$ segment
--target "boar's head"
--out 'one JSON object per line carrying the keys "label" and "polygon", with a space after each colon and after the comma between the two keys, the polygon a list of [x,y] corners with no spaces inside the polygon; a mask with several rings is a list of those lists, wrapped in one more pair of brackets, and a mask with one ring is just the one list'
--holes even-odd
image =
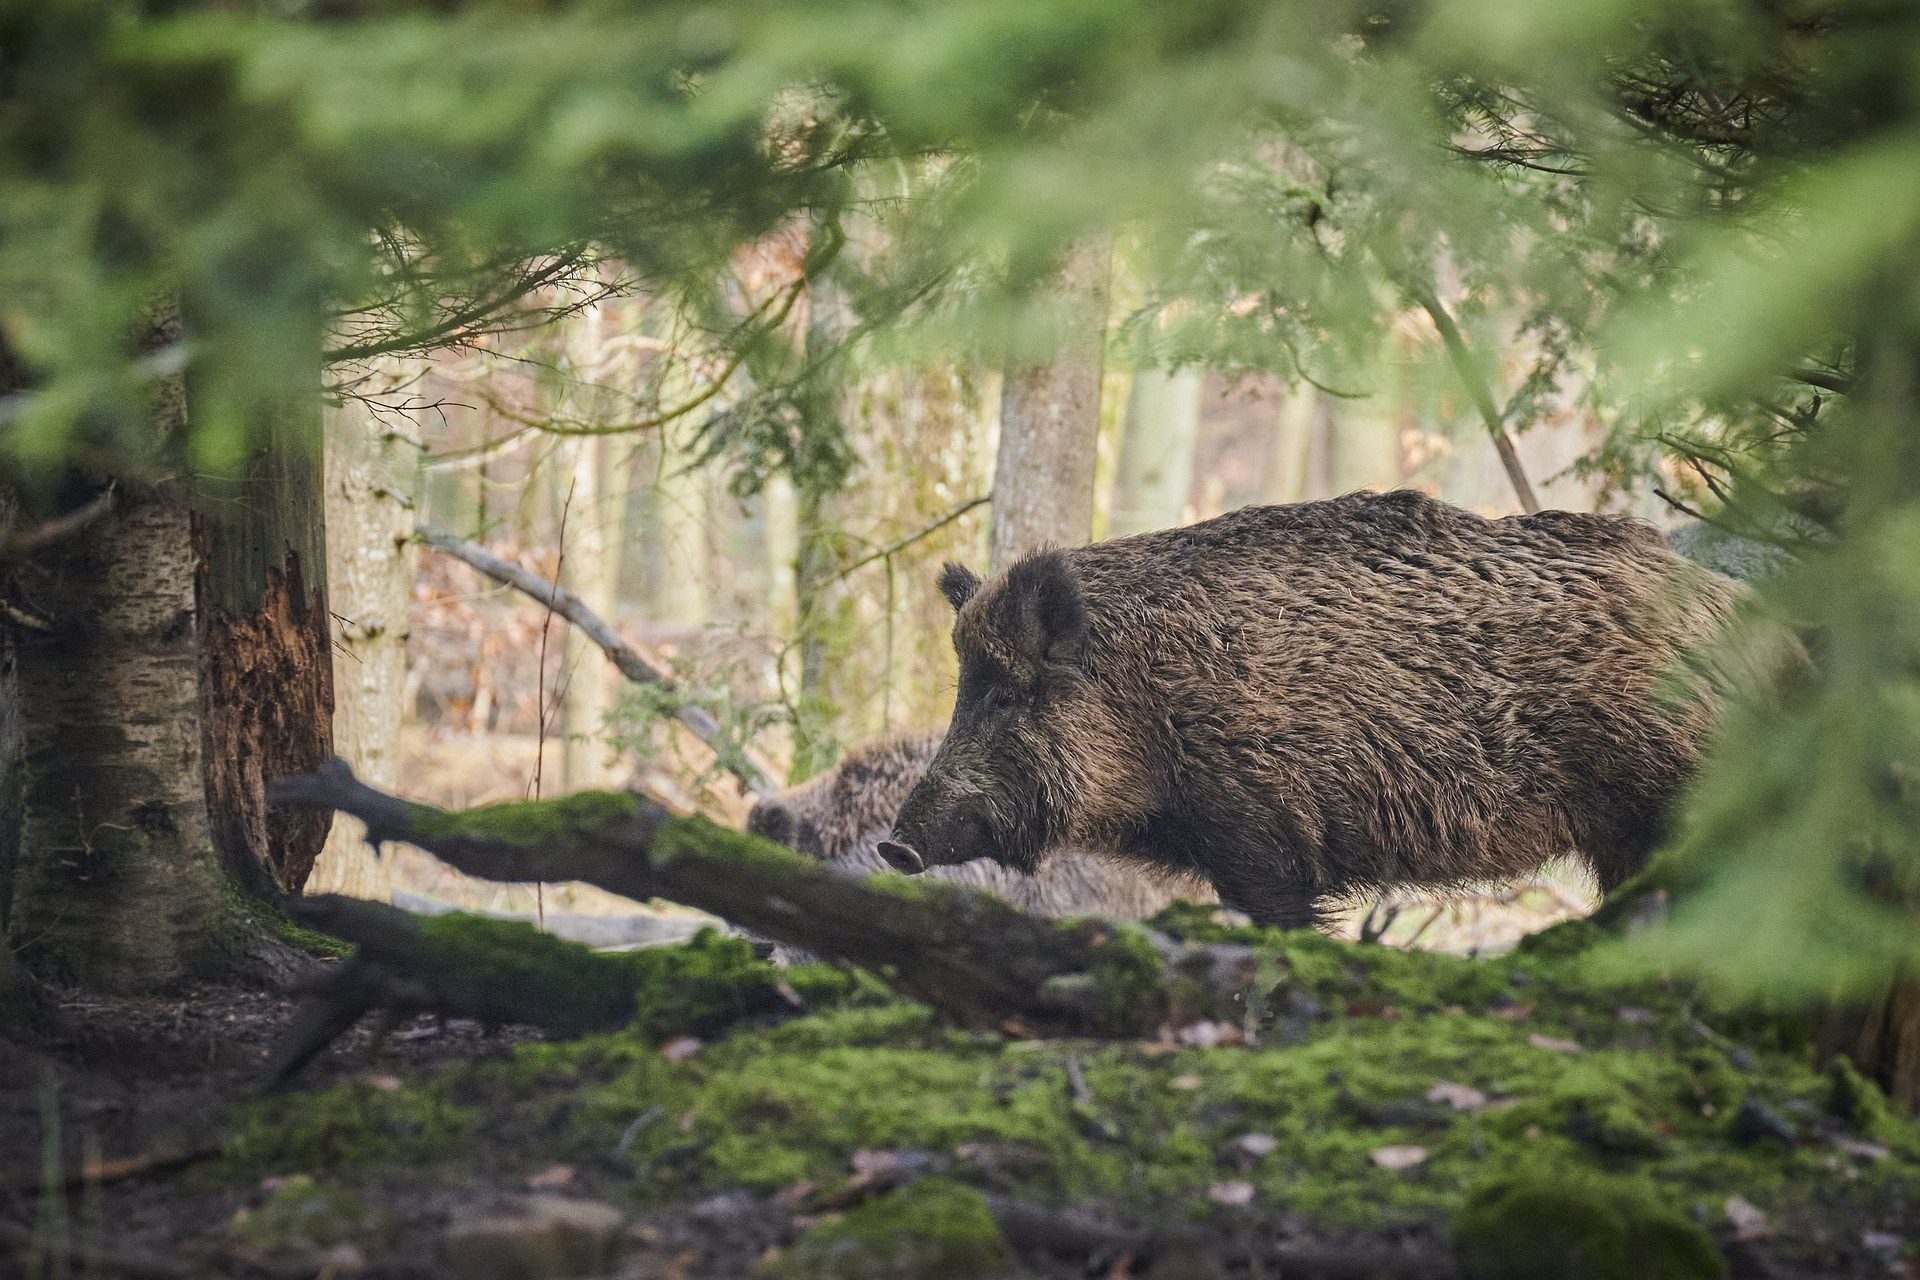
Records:
{"label": "boar's head", "polygon": [[949,729],[925,776],[908,796],[895,823],[894,839],[881,844],[880,852],[894,868],[911,873],[988,856],[1019,871],[1032,871],[1047,848],[1059,841],[1067,825],[1062,782],[1074,772],[1065,759],[1084,730],[1087,679],[1088,619],[1080,589],[1065,555],[1051,550],[1025,558],[989,584],[959,565],[946,565],[938,584],[957,614],[952,638],[959,662],[959,688]]}

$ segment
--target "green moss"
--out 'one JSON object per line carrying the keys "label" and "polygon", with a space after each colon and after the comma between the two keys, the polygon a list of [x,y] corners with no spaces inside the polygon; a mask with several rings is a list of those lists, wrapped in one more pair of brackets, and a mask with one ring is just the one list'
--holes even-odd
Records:
{"label": "green moss", "polygon": [[639,797],[627,792],[586,791],[546,800],[502,803],[452,812],[422,805],[408,805],[414,829],[422,837],[430,840],[457,837],[492,839],[529,847],[600,831],[632,816],[638,811]]}
{"label": "green moss", "polygon": [[[1875,1092],[1791,1054],[1706,1031],[1691,993],[1652,982],[1625,989],[1590,979],[1580,947],[1476,961],[1242,929],[1277,988],[1266,1003],[1277,1015],[1255,1045],[1176,1049],[1130,1042],[1036,1041],[952,1030],[924,1007],[897,999],[872,979],[808,965],[784,976],[816,1012],[743,1030],[741,995],[778,978],[738,942],[709,935],[690,946],[598,960],[662,968],[630,979],[639,1016],[632,1029],[572,1043],[523,1046],[501,1060],[456,1067],[432,1085],[394,1094],[330,1090],[285,1112],[263,1111],[245,1153],[259,1172],[411,1176],[438,1156],[424,1113],[485,1114],[470,1131],[484,1161],[530,1172],[554,1163],[629,1168],[639,1198],[661,1205],[741,1187],[772,1192],[805,1180],[829,1187],[848,1177],[856,1151],[925,1150],[956,1179],[1048,1204],[1100,1198],[1130,1214],[1176,1219],[1213,1210],[1207,1188],[1228,1176],[1252,1183],[1256,1209],[1282,1209],[1325,1227],[1438,1226],[1459,1216],[1471,1195],[1484,1216],[1497,1199],[1482,1183],[1489,1170],[1560,1168],[1581,1188],[1598,1178],[1601,1220],[1620,1217],[1617,1184],[1645,1188],[1684,1219],[1719,1212],[1729,1194],[1746,1195],[1779,1222],[1830,1221],[1833,1204],[1910,1204],[1920,1192],[1911,1125],[1888,1119],[1886,1158],[1838,1160],[1830,1146],[1736,1142],[1727,1121],[1747,1098],[1790,1116],[1824,1105],[1873,1125]],[[1140,975],[1152,939],[1128,929],[1114,933],[1116,986]],[[657,1048],[666,1028],[702,1025],[700,1051],[670,1062]],[[1387,1146],[1420,1146],[1427,1158],[1410,1168],[1382,1169],[1372,1156]],[[1443,1082],[1479,1092],[1486,1104],[1459,1110],[1428,1093]],[[1230,929],[1206,918],[1195,929]]]}
{"label": "green moss", "polygon": [[[544,933],[527,924],[451,914],[420,920],[423,967],[485,994],[510,995],[518,1005],[534,1004],[546,1012],[551,1027],[576,1032],[627,1024],[643,1037],[657,1040],[684,1034],[708,1035],[736,1022],[786,1008],[776,968],[754,958],[751,943],[704,928],[685,944],[605,955]],[[824,994],[832,985],[819,975],[808,975],[808,984]]]}
{"label": "green moss", "polygon": [[1065,921],[1058,927],[1084,935],[1094,951],[1094,961],[1087,971],[1064,980],[1075,984],[1078,989],[1059,990],[1058,995],[1069,996],[1087,1010],[1093,1031],[1106,1034],[1136,1030],[1144,1024],[1140,1013],[1144,1007],[1165,1005],[1167,994],[1164,984],[1165,964],[1158,947],[1144,931],[1127,925],[1088,925],[1083,922]]}
{"label": "green moss", "polygon": [[930,1178],[865,1204],[842,1217],[818,1224],[758,1272],[768,1280],[897,1280],[900,1276],[926,1280],[983,1280],[1010,1275],[1015,1270],[1011,1255],[981,1194],[947,1179]]}
{"label": "green moss", "polygon": [[1862,1075],[1848,1057],[1837,1054],[1828,1064],[1827,1078],[1829,1085],[1826,1101],[1827,1110],[1858,1133],[1878,1137],[1888,1135],[1896,1125],[1885,1096],[1876,1083]]}
{"label": "green moss", "polygon": [[1649,1185],[1587,1173],[1536,1166],[1494,1179],[1473,1190],[1454,1219],[1455,1253],[1465,1280],[1662,1280],[1717,1280],[1727,1274],[1727,1264],[1704,1229],[1673,1210]]}
{"label": "green moss", "polygon": [[244,1111],[235,1134],[227,1143],[222,1164],[229,1172],[275,1173],[335,1169],[376,1162],[407,1166],[434,1161],[447,1155],[471,1130],[472,1116],[433,1087],[397,1084],[389,1088],[358,1080],[314,1093],[263,1100]]}
{"label": "green moss", "polygon": [[268,1253],[283,1250],[310,1251],[324,1249],[347,1240],[363,1237],[374,1229],[379,1218],[357,1194],[335,1187],[321,1186],[306,1174],[289,1177],[256,1208],[242,1210],[232,1222],[231,1232],[252,1247]]}

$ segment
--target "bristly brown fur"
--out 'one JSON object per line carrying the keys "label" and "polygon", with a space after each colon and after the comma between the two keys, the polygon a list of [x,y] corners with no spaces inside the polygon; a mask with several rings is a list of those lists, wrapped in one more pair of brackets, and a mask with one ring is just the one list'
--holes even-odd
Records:
{"label": "bristly brown fur", "polygon": [[935,865],[989,855],[1022,870],[1069,844],[1209,878],[1225,901],[1266,922],[1312,924],[1317,900],[1389,884],[1444,885],[1525,874],[1554,857],[1577,851],[1609,889],[1641,867],[1699,757],[1727,690],[1684,656],[1734,618],[1743,588],[1680,559],[1650,526],[1626,518],[1551,512],[1492,521],[1410,491],[1241,510],[1200,524],[1030,557],[966,595],[954,627],[961,681],[950,734],[900,815],[898,839]]}
{"label": "bristly brown fur", "polygon": [[[748,816],[747,830],[854,873],[889,870],[876,847],[891,831],[902,805],[933,759],[945,734],[935,732],[889,737],[852,749],[835,769],[757,803]],[[1210,901],[1214,895],[1203,883],[1073,850],[1062,850],[1030,876],[987,859],[932,870],[936,877],[987,890],[1028,913],[1050,917],[1086,916],[1113,919],[1144,919],[1177,900]]]}

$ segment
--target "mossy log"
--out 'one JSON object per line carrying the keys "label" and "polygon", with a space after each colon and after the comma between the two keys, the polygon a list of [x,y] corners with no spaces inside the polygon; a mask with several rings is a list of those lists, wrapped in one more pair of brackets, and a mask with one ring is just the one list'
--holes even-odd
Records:
{"label": "mossy log", "polygon": [[954,885],[886,876],[852,879],[756,837],[676,815],[638,794],[597,792],[455,812],[410,803],[363,784],[337,758],[318,773],[283,780],[272,789],[275,804],[339,809],[364,821],[370,842],[409,842],[468,875],[501,882],[583,881],[637,901],[664,898],[699,908],[786,944],[869,970],[961,1025],[1027,1035],[1133,1038],[1203,1019],[1240,1019],[1256,967],[1252,949],[1232,944],[1179,944],[1141,928],[1090,921],[1049,922],[1026,916],[992,897]]}
{"label": "mossy log", "polygon": [[706,930],[685,945],[604,955],[522,924],[456,914],[419,918],[391,906],[337,895],[320,895],[291,901],[288,909],[299,923],[356,944],[348,962],[319,974],[306,986],[306,998],[266,1066],[266,1083],[281,1084],[369,1011],[381,1008],[390,1018],[425,1012],[473,1019],[490,1025],[523,1024],[573,1035],[625,1027],[656,1042],[678,1035],[710,1035],[738,1022],[800,1003],[773,965],[754,958],[751,944]]}

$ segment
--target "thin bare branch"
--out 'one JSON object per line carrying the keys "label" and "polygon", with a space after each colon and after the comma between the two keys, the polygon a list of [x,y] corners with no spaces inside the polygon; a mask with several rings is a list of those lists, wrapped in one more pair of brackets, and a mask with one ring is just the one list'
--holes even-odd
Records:
{"label": "thin bare branch", "polygon": [[[429,526],[420,526],[415,535],[429,548],[455,557],[493,580],[518,590],[571,623],[606,654],[623,676],[634,683],[672,690],[680,689],[680,683],[665,664],[624,640],[618,632],[573,593],[475,544]],[[675,716],[703,741],[718,750],[721,762],[754,796],[768,796],[778,791],[769,765],[743,746],[737,753],[726,746],[724,731],[716,718],[703,707],[682,704]]]}

